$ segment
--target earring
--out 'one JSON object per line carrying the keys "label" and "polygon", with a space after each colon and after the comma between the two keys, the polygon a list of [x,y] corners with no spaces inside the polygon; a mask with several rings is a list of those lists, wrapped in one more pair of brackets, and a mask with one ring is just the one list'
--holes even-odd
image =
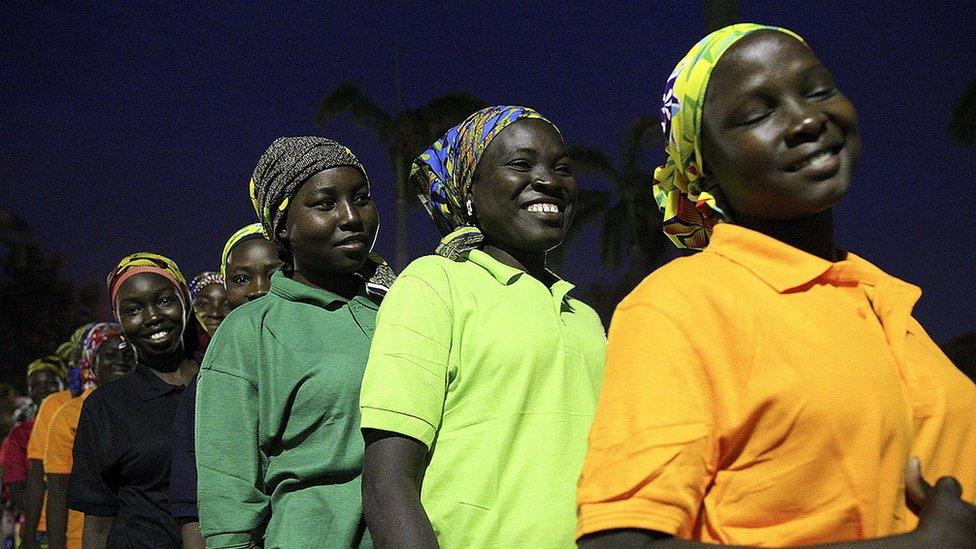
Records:
{"label": "earring", "polygon": [[470,198],[466,203],[466,206],[468,217],[473,217],[474,213],[472,200],[471,202]]}

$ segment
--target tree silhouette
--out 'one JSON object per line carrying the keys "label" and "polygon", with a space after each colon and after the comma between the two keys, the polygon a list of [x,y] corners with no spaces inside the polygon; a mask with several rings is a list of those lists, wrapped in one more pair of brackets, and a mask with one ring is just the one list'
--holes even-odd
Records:
{"label": "tree silhouette", "polygon": [[577,146],[569,147],[575,170],[581,174],[594,174],[606,180],[611,186],[616,200],[604,210],[601,237],[601,258],[604,265],[611,269],[617,268],[625,258],[629,259],[628,270],[617,289],[605,290],[606,295],[601,297],[602,301],[610,300],[614,303],[662,262],[669,243],[661,229],[662,222],[660,211],[654,199],[652,190],[653,178],[651,171],[643,167],[642,160],[646,155],[651,144],[660,142],[660,126],[656,116],[646,116],[633,121],[623,137],[623,159],[618,169],[606,153],[596,148]]}
{"label": "tree silhouette", "polygon": [[976,144],[976,80],[974,80],[961,95],[954,108],[953,117],[949,130],[949,136],[961,144],[966,145],[972,145]]}
{"label": "tree silhouette", "polygon": [[0,209],[0,380],[22,389],[25,384],[25,368],[29,362],[43,355],[52,353],[79,325],[104,317],[105,313],[98,305],[102,302],[101,285],[93,281],[81,287],[74,285],[66,276],[62,258],[45,250],[38,244],[26,222],[6,211]]}
{"label": "tree silhouette", "polygon": [[345,112],[349,113],[357,124],[373,132],[384,149],[393,170],[396,200],[395,241],[395,254],[394,263],[397,271],[403,270],[409,258],[409,237],[408,214],[410,209],[418,204],[408,183],[411,162],[450,128],[464,120],[470,114],[486,106],[485,102],[468,93],[449,93],[436,98],[420,107],[391,114],[383,110],[354,83],[345,81],[320,99],[315,116],[316,123],[321,125]]}

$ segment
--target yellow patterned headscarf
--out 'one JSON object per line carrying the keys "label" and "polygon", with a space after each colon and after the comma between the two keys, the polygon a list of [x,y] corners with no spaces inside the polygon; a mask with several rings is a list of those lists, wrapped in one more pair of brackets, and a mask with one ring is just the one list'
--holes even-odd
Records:
{"label": "yellow patterned headscarf", "polygon": [[48,355],[47,356],[39,358],[29,364],[27,368],[27,375],[29,376],[41,371],[49,371],[59,378],[63,379],[66,375],[66,368],[58,355]]}
{"label": "yellow patterned headscarf", "polygon": [[[222,251],[221,260],[220,274],[226,286],[227,274],[227,264],[228,258],[232,250],[238,243],[251,238],[263,238],[267,239],[262,223],[253,223],[242,228],[235,232],[227,241]],[[252,189],[253,187],[253,179],[252,181]]]}
{"label": "yellow patterned headscarf", "polygon": [[164,256],[148,252],[139,252],[125,257],[120,261],[118,265],[108,276],[107,284],[113,309],[115,312],[117,307],[116,298],[120,287],[125,280],[140,273],[150,272],[164,277],[176,286],[184,307],[184,316],[186,317],[190,308],[190,302],[188,286],[184,276],[175,262]]}
{"label": "yellow patterned headscarf", "polygon": [[730,219],[712,194],[699,188],[699,180],[702,174],[702,158],[700,144],[702,114],[709,78],[720,58],[732,45],[747,35],[758,30],[771,30],[786,33],[803,42],[801,37],[785,28],[748,23],[742,23],[725,27],[709,34],[695,45],[677,65],[668,79],[661,109],[662,124],[666,138],[665,150],[667,154],[665,164],[654,171],[654,196],[664,215],[663,231],[678,248],[703,249],[708,243],[713,225]]}

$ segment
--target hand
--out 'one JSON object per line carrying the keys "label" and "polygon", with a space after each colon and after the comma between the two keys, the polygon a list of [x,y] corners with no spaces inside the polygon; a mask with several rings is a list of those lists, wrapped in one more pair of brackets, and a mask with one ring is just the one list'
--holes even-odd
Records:
{"label": "hand", "polygon": [[962,489],[955,477],[941,477],[933,487],[927,483],[921,473],[921,464],[916,456],[909,460],[906,472],[906,498],[908,506],[919,518],[919,524],[915,531],[921,545],[925,547],[940,547],[940,549],[976,547],[976,507],[961,499]]}

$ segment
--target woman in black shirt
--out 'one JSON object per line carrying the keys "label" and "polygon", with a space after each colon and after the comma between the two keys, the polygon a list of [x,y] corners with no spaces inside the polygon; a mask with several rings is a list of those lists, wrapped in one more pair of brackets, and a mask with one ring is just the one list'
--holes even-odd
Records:
{"label": "woman in black shirt", "polygon": [[171,444],[171,427],[184,385],[197,372],[198,364],[190,358],[197,335],[185,279],[174,262],[157,254],[137,253],[123,259],[109,277],[108,284],[113,308],[125,335],[137,351],[137,366],[119,380],[95,390],[83,405],[73,452],[73,466],[68,492],[68,507],[85,513],[83,543],[86,548],[119,547],[179,548],[181,544],[180,530],[168,511]]}

